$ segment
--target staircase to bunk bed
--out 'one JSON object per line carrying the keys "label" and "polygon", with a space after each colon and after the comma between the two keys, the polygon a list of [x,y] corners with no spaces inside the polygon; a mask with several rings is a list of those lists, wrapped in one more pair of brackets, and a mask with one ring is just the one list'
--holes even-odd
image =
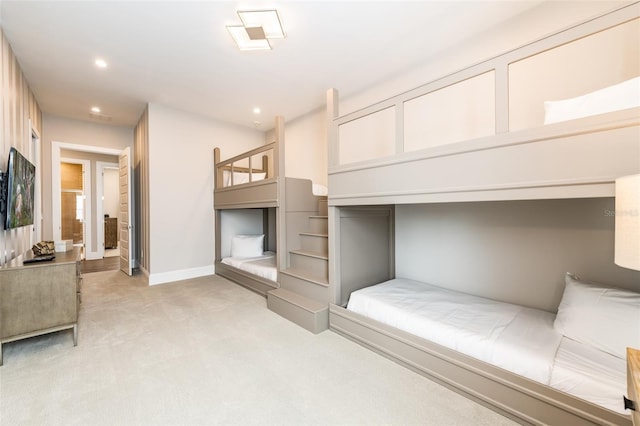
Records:
{"label": "staircase to bunk bed", "polygon": [[321,197],[318,202],[318,209],[317,214],[308,216],[306,228],[303,232],[298,232],[299,242],[299,249],[289,250],[289,266],[285,269],[279,271],[280,288],[272,290],[267,293],[267,302],[268,308],[300,326],[314,333],[318,333],[328,329],[328,214],[326,197]]}

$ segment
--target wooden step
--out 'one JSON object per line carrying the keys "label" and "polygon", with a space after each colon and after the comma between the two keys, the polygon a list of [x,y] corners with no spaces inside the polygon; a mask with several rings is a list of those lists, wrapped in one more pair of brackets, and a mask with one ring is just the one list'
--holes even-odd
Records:
{"label": "wooden step", "polygon": [[328,281],[321,278],[310,275],[308,271],[295,269],[288,269],[280,271],[279,276],[281,288],[297,293],[301,295],[317,301],[326,303],[328,300]]}
{"label": "wooden step", "polygon": [[281,288],[267,292],[267,305],[269,309],[285,318],[306,329],[316,334],[328,329],[328,303],[321,303],[285,289]]}
{"label": "wooden step", "polygon": [[303,232],[300,234],[301,250],[308,252],[321,253],[324,255],[328,255],[328,234],[317,233]]}
{"label": "wooden step", "polygon": [[325,254],[301,250],[293,250],[289,252],[289,262],[290,268],[300,270],[307,270],[309,275],[317,277],[322,280],[328,280],[328,256]]}
{"label": "wooden step", "polygon": [[328,216],[309,216],[309,227],[308,231],[314,233],[324,234],[328,234]]}

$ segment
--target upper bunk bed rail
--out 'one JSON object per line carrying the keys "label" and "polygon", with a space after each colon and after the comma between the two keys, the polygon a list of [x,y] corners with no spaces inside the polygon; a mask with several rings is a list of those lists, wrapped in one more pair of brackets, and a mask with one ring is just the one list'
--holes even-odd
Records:
{"label": "upper bunk bed rail", "polygon": [[[220,160],[220,148],[214,148],[215,180],[215,186],[216,190],[230,187],[235,185],[247,183],[248,182],[234,183],[234,172],[249,174],[249,183],[261,181],[278,177],[273,172],[269,170],[269,154],[276,150],[276,142],[270,143],[245,152],[225,160]],[[258,167],[253,164],[254,157],[262,153],[266,153],[260,157],[260,163]],[[254,180],[253,174],[264,174],[265,178]],[[224,172],[230,172],[228,181],[228,185],[225,185]],[[246,166],[239,166],[234,163],[248,164]]]}
{"label": "upper bunk bed rail", "polygon": [[[488,199],[612,196],[614,178],[640,170],[640,85],[640,67],[638,59],[627,60],[638,48],[637,33],[640,26],[640,2],[635,2],[450,74],[395,96],[340,116],[337,90],[331,88],[327,94],[329,134],[329,205],[402,202],[471,201]],[[553,108],[568,108],[558,103],[591,92],[598,92],[602,84],[617,86],[621,80],[627,80],[638,93],[635,103],[602,111],[599,102],[589,101],[597,107],[583,116],[555,118]],[[592,141],[591,155],[579,170],[569,173],[557,170],[547,174],[547,164],[541,162],[538,167],[542,174],[519,175],[519,169],[527,169],[523,156],[531,154],[541,161],[563,155],[565,161],[570,159],[583,140]],[[602,53],[613,49],[625,66],[609,65],[601,58],[588,57],[592,49],[590,43],[599,45]],[[580,59],[559,70],[549,69],[560,57],[573,55]],[[453,169],[465,173],[469,179],[461,182],[446,173]],[[515,162],[505,165],[503,155],[509,149]],[[399,175],[411,176],[422,183],[399,181]],[[590,75],[591,62],[604,62]],[[607,168],[598,167],[607,156],[611,161]],[[519,195],[505,189],[528,188]],[[496,171],[482,171],[479,162]],[[415,163],[412,170],[406,168],[409,163]],[[549,192],[548,187],[561,188]]]}
{"label": "upper bunk bed rail", "polygon": [[213,152],[214,174],[214,209],[223,209],[264,208],[278,207],[285,201],[284,186],[284,118],[278,115],[275,119],[275,134],[274,141],[249,150],[222,161],[220,149],[216,147]]}

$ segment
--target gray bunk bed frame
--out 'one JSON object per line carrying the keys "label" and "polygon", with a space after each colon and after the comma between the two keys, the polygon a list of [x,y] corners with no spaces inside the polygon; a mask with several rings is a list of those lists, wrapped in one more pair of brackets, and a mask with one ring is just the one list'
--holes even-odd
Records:
{"label": "gray bunk bed frame", "polygon": [[[523,424],[582,425],[631,425],[631,418],[596,405],[350,311],[345,308],[350,292],[394,278],[395,270],[393,230],[395,204],[568,198],[613,197],[615,177],[640,172],[637,160],[640,156],[640,107],[514,132],[508,131],[508,92],[507,79],[509,63],[640,17],[640,6],[634,3],[405,93],[343,116],[338,116],[338,93],[333,88],[327,92],[327,107],[329,143],[329,209],[330,261],[329,280],[330,304],[329,315],[330,329],[441,384]],[[395,108],[397,121],[402,123],[404,102],[488,71],[496,71],[496,135],[414,152],[402,152],[402,124],[396,127],[397,155],[353,164],[339,165],[339,126],[389,108]],[[560,161],[553,167],[539,167],[546,158],[571,159],[577,143],[587,145],[588,154],[573,162]],[[367,241],[360,246],[376,247],[375,259],[364,260],[350,241],[354,232]],[[365,222],[378,233],[366,234],[360,227]],[[348,221],[353,218],[361,220],[356,230],[349,228]],[[488,163],[498,165],[487,171],[477,166]],[[410,187],[397,176],[412,176]],[[452,175],[462,169],[468,173]],[[507,157],[510,164],[501,165]]]}
{"label": "gray bunk bed frame", "polygon": [[[275,118],[275,141],[222,161],[219,147],[214,149],[214,200],[215,222],[215,273],[237,283],[264,296],[270,291],[279,287],[278,282],[269,280],[246,272],[232,266],[221,263],[221,211],[230,209],[275,208],[276,214],[276,233],[277,263],[279,271],[281,266],[285,238],[284,223],[284,210],[286,193],[285,189],[284,158],[284,118],[279,116]],[[264,172],[269,174],[262,180],[237,185],[223,186],[224,170],[230,171],[233,177],[233,171],[248,173]],[[254,167],[250,160],[264,153],[258,167]],[[265,210],[263,224],[265,230],[269,225],[269,220]],[[237,167],[232,164],[246,160],[248,167]],[[273,152],[271,165],[266,155],[269,150]]]}
{"label": "gray bunk bed frame", "polygon": [[[235,282],[266,297],[273,290],[280,289],[280,271],[286,271],[291,262],[290,252],[300,247],[300,233],[307,230],[308,216],[317,214],[319,201],[324,198],[313,194],[311,179],[285,177],[284,118],[279,116],[275,118],[274,141],[222,161],[219,147],[214,149],[214,201],[215,223],[215,273]],[[265,233],[265,247],[276,247],[276,261],[278,273],[278,281],[272,281],[252,274],[221,262],[221,217],[224,210],[263,209],[263,229]],[[249,173],[266,173],[266,179],[235,185],[223,186],[224,171],[231,172],[231,180],[234,172]],[[270,217],[266,209],[275,210],[275,219]],[[251,162],[260,156],[259,165],[255,165]],[[326,309],[327,303],[326,296],[322,296],[322,301]],[[275,240],[275,244],[268,240],[270,234]],[[233,163],[249,164],[247,166],[237,166]],[[275,225],[275,232],[266,232]],[[272,151],[270,159],[265,153]],[[286,317],[286,312],[277,312]]]}

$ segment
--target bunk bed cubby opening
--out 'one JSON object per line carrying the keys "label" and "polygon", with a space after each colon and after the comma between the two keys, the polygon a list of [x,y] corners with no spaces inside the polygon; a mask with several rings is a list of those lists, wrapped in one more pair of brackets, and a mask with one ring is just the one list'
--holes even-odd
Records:
{"label": "bunk bed cubby opening", "polygon": [[[613,198],[524,200],[465,203],[403,204],[388,206],[330,207],[330,214],[335,216],[336,276],[333,281],[335,296],[330,307],[330,329],[521,422],[535,424],[630,424],[629,417],[567,393],[566,391],[470,356],[462,350],[455,350],[347,308],[351,293],[395,278],[415,280],[466,296],[473,295],[486,299],[489,305],[507,303],[506,309],[522,309],[523,315],[538,318],[545,324],[552,324],[563,292],[566,271],[574,272],[591,280],[640,293],[640,273],[613,265],[614,212],[615,204]],[[549,336],[555,337],[560,345],[560,337],[551,327],[539,334],[549,341],[548,362],[556,352]],[[624,373],[616,375],[620,396],[609,398],[621,404],[624,391]],[[532,355],[523,348],[519,353],[523,359]],[[412,293],[401,293],[398,299],[413,298]],[[609,358],[616,363],[624,371],[624,361]],[[533,353],[544,352],[543,348],[535,346]],[[373,301],[364,303],[379,311]],[[401,314],[409,316],[412,308]],[[439,303],[448,303],[444,297]]]}
{"label": "bunk bed cubby opening", "polygon": [[216,222],[219,226],[217,230],[216,273],[242,285],[264,296],[268,291],[278,287],[277,278],[277,239],[276,208],[254,208],[252,209],[229,209],[216,211]]}
{"label": "bunk bed cubby opening", "polygon": [[394,206],[360,206],[356,207],[335,208],[336,222],[334,235],[336,251],[336,272],[339,276],[340,285],[335,287],[333,302],[343,307],[347,305],[349,296],[353,291],[389,280],[395,276],[394,223]]}
{"label": "bunk bed cubby opening", "polygon": [[[345,336],[525,424],[595,424],[630,425],[630,418],[621,407],[623,390],[608,391],[607,403],[577,392],[571,395],[555,384],[556,372],[579,365],[587,369],[578,359],[598,359],[590,364],[608,373],[589,382],[592,372],[577,371],[581,388],[620,389],[618,366],[625,360],[582,341],[573,349],[571,337],[555,328],[556,311],[562,306],[571,272],[597,282],[624,289],[634,302],[640,289],[640,273],[613,264],[615,179],[640,173],[640,38],[640,3],[636,1],[402,93],[339,116],[340,101],[334,88],[327,92],[329,150],[328,155],[330,254],[330,329]],[[401,320],[380,317],[380,313],[399,309],[399,318],[414,312],[422,316],[408,323],[433,333],[437,326],[427,321],[437,312],[424,297],[453,297],[451,316],[442,312],[440,317],[467,323],[453,314],[467,312],[473,304],[495,304],[506,311],[539,318],[540,328],[530,328],[553,344],[543,365],[553,366],[548,381],[538,381],[480,357],[470,357],[463,347],[449,347],[433,336],[400,329]],[[393,220],[371,224],[358,211],[389,209]],[[502,342],[497,347],[518,347],[524,356],[503,357],[518,360],[537,352],[526,342],[518,346]],[[502,337],[527,335],[513,330],[519,319],[494,335]],[[366,315],[351,309],[352,302],[376,308]],[[417,305],[387,306],[404,295]],[[442,334],[452,337],[467,329],[460,326]],[[566,354],[580,351],[568,364]],[[391,247],[386,259],[382,246]]]}

